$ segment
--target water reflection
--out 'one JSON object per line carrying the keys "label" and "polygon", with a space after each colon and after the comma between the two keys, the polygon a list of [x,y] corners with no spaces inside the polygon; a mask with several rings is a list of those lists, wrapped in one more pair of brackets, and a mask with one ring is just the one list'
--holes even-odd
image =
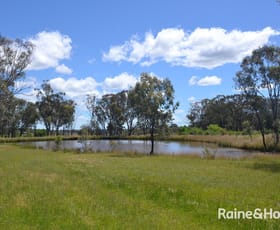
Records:
{"label": "water reflection", "polygon": [[[250,152],[243,150],[231,148],[221,148],[214,144],[194,142],[185,142],[163,141],[155,141],[154,152],[158,154],[172,154],[176,155],[181,154],[197,154],[202,155],[203,151],[206,149],[216,154],[216,156],[237,157],[241,157],[250,154]],[[136,140],[88,140],[85,142],[80,142],[76,140],[71,140],[67,141],[62,141],[60,148],[63,149],[69,149],[78,150],[83,149],[84,145],[89,149],[94,152],[120,151],[129,152],[146,153],[147,155],[150,151],[151,145],[150,141]],[[48,149],[54,149],[56,144],[52,141],[43,141],[41,142],[31,142],[32,145],[39,148]]]}

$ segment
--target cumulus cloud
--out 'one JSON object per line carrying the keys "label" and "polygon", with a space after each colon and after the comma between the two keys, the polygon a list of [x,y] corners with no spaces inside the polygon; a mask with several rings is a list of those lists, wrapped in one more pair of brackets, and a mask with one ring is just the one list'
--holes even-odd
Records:
{"label": "cumulus cloud", "polygon": [[269,27],[267,27],[259,31],[246,31],[234,30],[230,31],[220,28],[198,28],[190,33],[178,28],[169,28],[161,30],[158,34],[154,35],[150,32],[146,33],[144,38],[142,41],[137,36],[133,36],[129,41],[124,42],[124,44],[111,47],[108,52],[103,53],[103,61],[123,62],[124,61],[135,63],[140,63],[140,65],[148,66],[160,61],[164,61],[172,65],[175,65],[189,67],[201,67],[210,69],[228,63],[238,63],[247,55],[251,54],[253,50],[269,42],[269,38],[274,35],[279,35],[279,32]]}
{"label": "cumulus cloud", "polygon": [[196,76],[192,76],[189,80],[189,85],[207,86],[220,85],[222,81],[222,79],[216,76],[206,76],[200,79]]}
{"label": "cumulus cloud", "polygon": [[83,79],[72,78],[66,79],[64,79],[59,77],[57,78],[51,79],[49,82],[53,88],[54,89],[61,92],[65,92],[67,96],[71,97],[72,98],[85,96],[89,94],[94,94],[98,96],[100,94],[98,90],[98,86],[101,85],[92,77],[87,77]]}
{"label": "cumulus cloud", "polygon": [[[31,60],[31,64],[28,67],[29,70],[37,70],[50,68],[61,68],[61,66],[59,67],[59,61],[70,58],[72,48],[71,43],[72,42],[70,36],[64,35],[57,31],[53,32],[48,32],[44,31],[37,34],[33,37],[28,40],[34,45],[34,49]],[[71,69],[68,69],[68,73],[69,71]]]}
{"label": "cumulus cloud", "polygon": [[188,80],[189,85],[196,85],[198,80],[197,81],[198,77],[196,76],[192,76],[189,80],[189,82]]}
{"label": "cumulus cloud", "polygon": [[87,95],[94,95],[100,97],[107,93],[113,93],[122,90],[128,89],[136,84],[137,80],[133,75],[129,75],[129,74],[125,72],[113,77],[107,77],[104,81],[100,82],[96,81],[96,79],[92,77],[88,77],[79,79],[73,77],[68,79],[66,79],[59,77],[49,80],[49,82],[55,91],[64,92],[66,96],[72,99],[76,102],[78,110],[81,111],[87,111],[86,104],[85,105]]}
{"label": "cumulus cloud", "polygon": [[83,97],[87,95],[91,95],[93,94],[99,97],[103,95],[101,94],[112,92],[128,89],[136,84],[137,78],[125,72],[113,77],[109,77],[105,78],[105,80],[101,82],[97,82],[95,78],[91,77],[81,78],[83,79],[78,79],[73,77],[68,79],[65,79],[60,77],[54,78],[49,81],[53,89],[61,92],[65,92],[68,97],[73,98]]}
{"label": "cumulus cloud", "polygon": [[37,96],[37,92],[35,89],[39,87],[38,83],[35,77],[28,77],[22,80],[19,80],[15,82],[15,87],[19,93],[18,92],[15,96],[18,98],[24,99],[24,100],[35,103],[37,99],[36,94]]}
{"label": "cumulus cloud", "polygon": [[68,67],[63,64],[62,65],[58,65],[55,69],[57,73],[66,74],[72,74],[72,70]]}
{"label": "cumulus cloud", "polygon": [[113,77],[108,77],[104,80],[103,84],[104,90],[109,91],[124,90],[128,89],[136,84],[137,80],[137,79],[135,76],[131,75],[126,72],[125,72]]}

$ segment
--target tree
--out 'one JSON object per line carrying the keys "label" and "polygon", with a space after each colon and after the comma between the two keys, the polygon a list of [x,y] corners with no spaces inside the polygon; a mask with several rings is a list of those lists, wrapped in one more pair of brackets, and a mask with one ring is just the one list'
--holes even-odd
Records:
{"label": "tree", "polygon": [[31,127],[36,124],[37,120],[39,120],[39,115],[37,111],[37,108],[35,104],[31,102],[27,102],[27,101],[21,99],[17,99],[17,105],[15,113],[18,117],[16,120],[17,124],[17,128],[19,129],[19,135],[22,136],[24,132],[28,130]]}
{"label": "tree", "polygon": [[121,134],[123,130],[124,121],[124,117],[125,103],[124,105],[125,99],[125,94],[122,92],[115,94],[107,94],[102,97],[102,99],[104,102],[106,108],[105,112],[108,120],[107,129],[108,131],[110,136],[116,136]]}
{"label": "tree", "polygon": [[10,113],[8,110],[13,103],[14,98],[15,94],[21,90],[15,87],[15,82],[21,78],[23,78],[25,74],[25,70],[29,63],[30,63],[33,47],[31,43],[17,39],[18,40],[13,40],[0,36],[0,103],[0,124],[1,134],[4,135],[9,117],[7,117]]}
{"label": "tree", "polygon": [[[237,72],[235,79],[236,87],[241,90],[244,95],[248,98],[254,98],[260,96],[264,101],[268,97],[269,104],[269,108],[271,112],[271,118],[273,123],[274,141],[274,147],[278,146],[279,140],[279,120],[279,110],[280,88],[280,48],[275,46],[265,46],[253,51],[252,55],[244,58],[241,64],[241,70]],[[254,103],[252,106],[256,106],[255,110],[259,111],[259,104]]]}
{"label": "tree", "polygon": [[124,96],[124,119],[127,127],[128,135],[131,136],[137,126],[137,113],[135,109],[134,100],[134,90],[131,90],[127,91],[123,91]]}
{"label": "tree", "polygon": [[133,90],[133,98],[134,102],[133,102],[135,110],[138,115],[138,122],[144,122],[147,126],[149,130],[151,143],[151,149],[150,154],[154,154],[154,146],[155,134],[160,132],[168,123],[172,121],[172,115],[179,105],[180,104],[174,102],[174,89],[169,79],[160,79],[147,73],[141,74],[140,82],[137,82]]}
{"label": "tree", "polygon": [[99,99],[94,95],[87,95],[87,107],[90,112],[91,116],[91,126],[93,130],[94,130],[96,134],[104,132],[108,133],[111,136],[121,135],[125,124],[126,123],[129,135],[131,135],[135,125],[134,121],[136,116],[132,107],[131,101],[129,96],[131,93],[127,91],[122,91],[115,94],[108,94],[104,95]]}
{"label": "tree", "polygon": [[205,129],[211,124],[215,124],[223,128],[231,130],[240,131],[243,129],[242,125],[242,121],[249,119],[247,111],[244,109],[245,99],[244,95],[235,94],[237,95],[231,95],[227,96],[223,95],[219,95],[211,99],[204,99],[199,102],[196,102],[191,105],[190,113],[186,116],[190,121],[191,126],[200,128]]}
{"label": "tree", "polygon": [[65,94],[62,92],[55,93],[48,82],[44,82],[42,85],[42,90],[38,90],[37,96],[39,100],[36,103],[38,107],[40,115],[42,119],[46,129],[47,135],[50,135],[51,131],[55,130],[57,136],[59,133],[59,128],[64,126],[68,126],[72,124],[74,120],[75,108],[75,104],[72,100],[68,100],[64,98]]}

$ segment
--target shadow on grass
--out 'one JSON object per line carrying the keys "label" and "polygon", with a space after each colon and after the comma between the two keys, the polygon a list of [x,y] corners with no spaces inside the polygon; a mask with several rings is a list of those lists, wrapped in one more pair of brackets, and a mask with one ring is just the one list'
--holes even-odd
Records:
{"label": "shadow on grass", "polygon": [[251,167],[256,170],[260,170],[267,171],[275,173],[280,173],[280,163],[276,162],[266,162],[262,163],[256,162],[258,163],[253,163],[255,164]]}

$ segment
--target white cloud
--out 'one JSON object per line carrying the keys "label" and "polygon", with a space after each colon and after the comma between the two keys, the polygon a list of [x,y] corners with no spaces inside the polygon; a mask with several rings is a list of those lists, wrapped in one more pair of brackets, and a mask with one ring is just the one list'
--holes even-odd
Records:
{"label": "white cloud", "polygon": [[88,77],[83,79],[79,79],[73,78],[65,79],[58,77],[60,78],[54,78],[49,81],[52,87],[56,90],[61,92],[65,92],[67,96],[71,97],[69,98],[81,97],[85,96],[89,94],[94,94],[98,96],[100,94],[97,88],[100,84],[92,77]]}
{"label": "white cloud", "polygon": [[193,96],[192,96],[188,98],[187,101],[192,104],[196,101],[196,98]]}
{"label": "white cloud", "polygon": [[113,77],[108,77],[102,82],[98,82],[92,77],[88,77],[80,79],[74,78],[65,79],[60,77],[54,78],[49,81],[53,89],[61,92],[65,92],[68,97],[73,98],[81,98],[87,95],[92,95],[93,94],[99,97],[105,93],[109,93],[127,89],[134,86],[137,81],[136,77],[125,72]]}
{"label": "white cloud", "polygon": [[114,77],[108,77],[104,80],[103,84],[104,90],[109,91],[124,90],[128,89],[136,84],[137,80],[137,79],[135,76],[131,75],[126,72],[122,73],[121,74]]}
{"label": "white cloud", "polygon": [[15,82],[15,88],[19,90],[19,93],[15,95],[18,98],[20,98],[30,102],[34,102],[35,103],[37,99],[36,94],[37,96],[37,91],[34,89],[38,88],[38,83],[35,77],[28,77],[22,80],[19,80]]}
{"label": "white cloud", "polygon": [[192,76],[189,80],[189,85],[207,86],[220,85],[222,81],[222,79],[216,76],[205,76],[205,77],[200,79],[196,76]]}
{"label": "white cloud", "polygon": [[32,88],[38,87],[37,86],[37,82],[36,78],[32,77],[29,77],[22,79],[15,82],[15,88],[19,90],[21,89]]}
{"label": "white cloud", "polygon": [[31,63],[28,67],[29,70],[37,70],[51,68],[55,68],[59,66],[59,62],[64,59],[69,59],[71,52],[72,48],[71,43],[71,39],[68,35],[64,35],[57,31],[53,32],[48,32],[44,31],[37,34],[33,37],[28,40],[33,43],[35,47],[32,56]]}
{"label": "white cloud", "polygon": [[202,67],[210,69],[228,63],[238,63],[247,55],[251,54],[253,50],[269,42],[269,38],[274,35],[279,35],[279,32],[269,27],[267,27],[259,31],[245,31],[245,32],[238,30],[227,31],[221,28],[198,28],[190,33],[186,32],[182,29],[176,28],[169,28],[161,30],[155,37],[151,32],[146,33],[143,42],[138,37],[133,36],[130,41],[126,41],[123,45],[112,46],[108,52],[103,54],[103,61],[109,61],[120,62],[125,61],[135,63],[146,66],[153,64],[159,61],[164,61],[172,65],[176,65],[188,67]]}
{"label": "white cloud", "polygon": [[66,74],[72,74],[72,70],[68,67],[63,64],[62,65],[58,65],[55,70],[56,70],[57,73]]}
{"label": "white cloud", "polygon": [[196,85],[198,80],[197,81],[197,76],[193,76],[189,79],[188,83],[189,81],[189,85]]}
{"label": "white cloud", "polygon": [[220,80],[222,79],[216,76],[207,76],[201,79],[197,82],[197,85],[202,86],[220,85],[222,80]]}

